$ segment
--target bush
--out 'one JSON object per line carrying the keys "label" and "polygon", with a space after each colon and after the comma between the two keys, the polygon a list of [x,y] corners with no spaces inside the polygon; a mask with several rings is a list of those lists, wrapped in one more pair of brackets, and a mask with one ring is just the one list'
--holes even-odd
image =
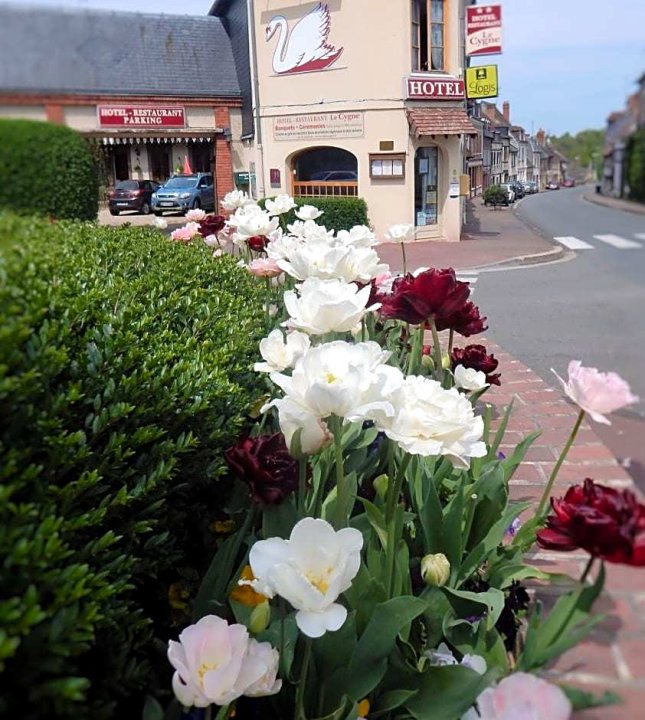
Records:
{"label": "bush", "polygon": [[0,671],[4,690],[0,702],[0,716],[33,720],[45,718],[140,718],[145,691],[170,687],[165,647],[214,549],[213,522],[223,517],[228,488],[221,451],[238,435],[259,380],[250,369],[262,334],[262,299],[252,281],[228,256],[215,261],[203,245],[178,245],[147,228],[113,230],[87,224],[55,223],[0,214],[0,305],[4,314],[0,338],[0,511]]}
{"label": "bush", "polygon": [[98,183],[96,166],[88,145],[81,135],[67,127],[39,121],[0,119],[0,145],[2,149],[2,160],[0,164],[0,206],[16,212],[37,213],[61,219],[75,219],[90,220],[95,219],[98,211]]}
{"label": "bush", "polygon": [[631,137],[627,145],[626,176],[627,183],[629,187],[629,197],[634,200],[645,202],[645,128],[641,128]]}
{"label": "bush", "polygon": [[[369,225],[368,210],[365,200],[361,198],[312,197],[314,198],[293,198],[298,206],[313,205],[325,213],[317,222],[335,231],[351,229],[354,225]],[[289,224],[297,220],[294,210],[287,215]],[[260,200],[259,204],[264,208],[264,200]]]}
{"label": "bush", "polygon": [[491,204],[495,206],[508,204],[507,193],[498,185],[493,185],[485,189],[482,196],[485,204]]}

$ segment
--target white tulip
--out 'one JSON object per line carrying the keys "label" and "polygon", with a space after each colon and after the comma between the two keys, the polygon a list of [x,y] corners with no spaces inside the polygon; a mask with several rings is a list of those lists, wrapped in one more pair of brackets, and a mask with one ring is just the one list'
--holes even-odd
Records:
{"label": "white tulip", "polygon": [[253,666],[257,673],[259,668],[263,673],[260,678],[246,688],[244,695],[248,697],[262,697],[277,694],[280,690],[282,686],[282,681],[277,679],[277,674],[279,667],[279,652],[267,642],[259,642],[253,639],[250,639],[247,653],[245,661],[247,665]]}
{"label": "white tulip", "polygon": [[272,199],[267,199],[265,202],[265,207],[270,216],[275,216],[287,213],[296,206],[294,199],[290,196],[286,194],[281,194]]}
{"label": "white tulip", "polygon": [[213,248],[220,248],[221,244],[218,238],[214,233],[204,237],[204,242],[208,247]]}
{"label": "white tulip", "polygon": [[278,408],[281,427],[286,436],[285,429],[282,425],[282,409],[286,402],[290,414],[295,415],[294,406],[298,406],[305,415],[323,419],[333,415],[345,418],[350,421],[367,420],[383,420],[395,412],[389,398],[402,383],[403,376],[400,370],[385,364],[391,353],[383,350],[378,343],[371,341],[353,344],[339,341],[312,347],[296,361],[291,376],[278,373],[271,373],[271,380],[283,390],[285,397],[271,401],[266,407],[274,406]]}
{"label": "white tulip", "polygon": [[426,377],[408,376],[402,384],[390,398],[395,410],[394,414],[377,421],[377,425],[407,453],[425,456],[445,455],[458,467],[467,468],[471,457],[483,457],[487,452],[485,444],[481,439],[484,427],[482,418],[475,416],[471,403],[456,388],[444,389],[439,382]]}
{"label": "white tulip", "polygon": [[366,307],[370,297],[371,289],[368,285],[360,290],[356,284],[347,283],[342,280],[323,280],[311,276],[299,286],[299,295],[294,291],[288,291],[284,293],[285,308],[291,317],[284,323],[287,327],[303,331],[312,335],[321,335],[332,332],[347,332],[360,322],[366,313],[379,306]]}
{"label": "white tulip", "polygon": [[247,205],[253,204],[254,202],[244,191],[234,190],[225,195],[221,203],[223,209],[230,212]]}
{"label": "white tulip", "polygon": [[304,243],[300,243],[292,247],[285,258],[277,259],[279,266],[289,275],[299,280],[304,280],[310,277],[318,277],[322,279],[341,279],[348,283],[357,281],[363,283],[369,282],[374,278],[385,273],[389,270],[388,265],[381,263],[377,253],[371,248],[348,245],[331,246],[326,242],[308,240]]}
{"label": "white tulip", "polygon": [[156,216],[153,221],[153,225],[158,229],[162,230],[167,228],[168,227],[168,223],[166,219],[160,216]]}
{"label": "white tulip", "polygon": [[310,205],[303,205],[295,211],[295,214],[300,220],[305,221],[310,220],[314,221],[324,214],[324,211],[320,210],[314,206]]}
{"label": "white tulip", "polygon": [[377,244],[377,238],[370,228],[364,225],[356,225],[348,231],[342,230],[337,233],[337,243],[345,245],[352,245],[356,247],[372,247]]}
{"label": "white tulip", "polygon": [[305,518],[295,525],[288,540],[273,538],[257,542],[252,546],[249,557],[250,565],[258,587],[269,588],[272,596],[277,595],[287,600],[296,610],[296,622],[301,632],[311,638],[321,637],[325,632],[338,630],[346,620],[347,610],[336,601],[341,593],[350,588],[352,581],[360,569],[360,553],[363,543],[362,533],[354,528],[346,528],[336,531],[323,519]]}
{"label": "white tulip", "polygon": [[277,229],[279,225],[279,219],[276,217],[271,217],[268,213],[260,212],[239,220],[236,229],[236,234],[238,239],[247,239],[256,236],[271,236]]}
{"label": "white tulip", "polygon": [[299,451],[306,455],[314,455],[332,443],[333,437],[327,423],[297,402],[288,397],[278,400],[274,401],[262,408],[262,412],[273,406],[277,406],[279,424],[290,452],[294,452],[293,442],[295,434],[299,431]]}
{"label": "white tulip", "polygon": [[193,208],[187,212],[185,217],[188,221],[200,223],[206,216],[206,212],[200,208]]}
{"label": "white tulip", "polygon": [[415,233],[415,229],[414,225],[402,224],[394,225],[389,227],[385,234],[385,237],[388,241],[401,243],[414,238]]}
{"label": "white tulip", "polygon": [[457,365],[454,371],[454,375],[455,385],[457,388],[469,391],[477,391],[489,386],[489,383],[486,382],[486,375],[483,371],[478,371],[473,368],[467,368],[462,365]]}
{"label": "white tulip", "polygon": [[235,230],[239,225],[247,222],[249,218],[255,215],[263,214],[264,212],[261,207],[256,204],[247,204],[236,209],[234,213],[226,222],[228,227]]}
{"label": "white tulip", "polygon": [[281,330],[275,329],[267,337],[260,341],[260,353],[266,362],[254,364],[255,372],[281,372],[286,369],[292,367],[296,359],[305,353],[310,346],[309,336],[300,332],[294,332],[287,334],[286,341]]}

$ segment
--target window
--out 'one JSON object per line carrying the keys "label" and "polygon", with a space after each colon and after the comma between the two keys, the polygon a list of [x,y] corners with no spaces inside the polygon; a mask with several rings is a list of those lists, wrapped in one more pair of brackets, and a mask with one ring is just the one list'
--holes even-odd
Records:
{"label": "window", "polygon": [[412,0],[411,11],[411,37],[412,71],[436,71],[445,69],[444,53],[445,45],[445,0]]}
{"label": "window", "polygon": [[375,178],[403,178],[405,173],[405,154],[399,153],[384,153],[380,154],[370,154],[369,158],[370,164],[370,177]]}
{"label": "window", "polygon": [[438,221],[438,147],[431,146],[419,148],[416,153],[415,162],[415,217],[417,226],[435,225]]}

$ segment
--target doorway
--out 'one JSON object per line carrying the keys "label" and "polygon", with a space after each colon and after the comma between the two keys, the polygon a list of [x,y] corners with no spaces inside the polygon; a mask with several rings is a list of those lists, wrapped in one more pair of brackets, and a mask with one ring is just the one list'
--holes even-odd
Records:
{"label": "doorway", "polygon": [[151,179],[157,182],[164,183],[171,175],[171,147],[165,144],[149,145],[148,153],[149,164]]}

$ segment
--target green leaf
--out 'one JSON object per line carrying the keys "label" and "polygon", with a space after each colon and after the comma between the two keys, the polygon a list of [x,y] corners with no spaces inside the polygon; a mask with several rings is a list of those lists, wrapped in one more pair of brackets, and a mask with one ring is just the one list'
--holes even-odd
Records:
{"label": "green leaf", "polygon": [[392,599],[376,606],[371,618],[356,647],[348,668],[346,686],[346,694],[355,701],[359,701],[367,696],[378,684],[387,670],[387,657],[394,648],[398,634],[414,619],[424,612],[427,604],[420,598],[402,596]]}
{"label": "green leaf", "polygon": [[478,593],[454,589],[444,585],[442,589],[451,605],[458,619],[485,614],[487,619],[485,625],[489,628],[493,627],[499,618],[505,602],[504,593],[496,588],[490,588],[486,591]]}
{"label": "green leaf", "polygon": [[418,690],[408,690],[403,689],[399,690],[394,690],[386,692],[380,696],[369,713],[369,718],[376,718],[399,707],[404,704],[417,694]]}
{"label": "green leaf", "polygon": [[463,472],[460,476],[455,494],[449,503],[444,513],[444,535],[445,553],[451,565],[451,576],[456,578],[461,564],[464,540],[463,535],[464,503],[464,489],[466,480],[466,476]]}
{"label": "green leaf", "polygon": [[387,549],[387,529],[385,525],[385,519],[383,514],[375,505],[364,498],[359,498],[365,509],[367,517],[371,526],[375,531],[384,551]]}
{"label": "green leaf", "polygon": [[559,683],[559,687],[563,690],[571,702],[573,707],[574,711],[584,710],[584,709],[618,704],[622,702],[621,697],[615,693],[610,691],[605,691],[601,696],[597,696],[592,693],[583,690],[577,687]]}
{"label": "green leaf", "polygon": [[142,720],[164,720],[164,712],[162,707],[158,701],[152,695],[146,695],[142,716]]}
{"label": "green leaf", "polygon": [[416,720],[454,720],[464,714],[474,703],[481,692],[489,686],[495,677],[495,673],[487,673],[482,676],[467,668],[458,665],[442,667],[429,667],[417,680],[419,686],[417,694],[405,703],[406,708]]}

